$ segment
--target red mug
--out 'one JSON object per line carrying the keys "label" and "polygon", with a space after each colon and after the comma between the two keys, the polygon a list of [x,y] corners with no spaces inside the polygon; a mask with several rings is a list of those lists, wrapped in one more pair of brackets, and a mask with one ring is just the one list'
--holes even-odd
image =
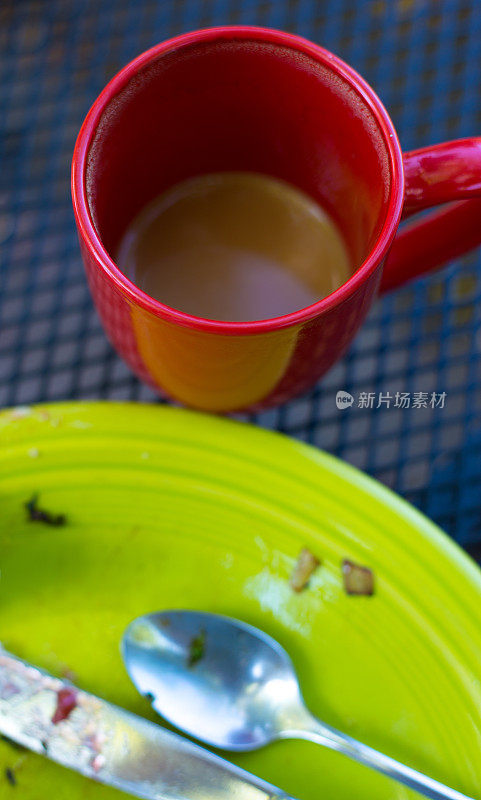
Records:
{"label": "red mug", "polygon": [[[343,354],[365,317],[377,293],[390,289],[481,243],[481,139],[463,139],[403,154],[392,122],[376,94],[354,70],[325,49],[293,34],[253,27],[224,27],[187,33],[153,47],[132,61],[111,80],[90,109],[76,142],[72,168],[73,204],[89,286],[110,340],[138,376],[161,393],[187,405],[210,411],[258,410],[284,402],[311,386]],[[333,216],[343,234],[356,270],[345,284],[319,302],[281,317],[251,322],[223,322],[195,317],[169,307],[145,294],[118,269],[112,256],[128,223],[145,204],[171,185],[194,175],[227,170],[260,172],[288,181],[314,198]],[[401,219],[428,207],[449,202],[448,207],[405,225],[396,236]]]}

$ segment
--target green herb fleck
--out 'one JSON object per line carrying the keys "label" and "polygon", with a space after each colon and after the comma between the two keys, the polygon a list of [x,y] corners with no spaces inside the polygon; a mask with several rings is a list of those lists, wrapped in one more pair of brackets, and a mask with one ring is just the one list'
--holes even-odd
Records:
{"label": "green herb fleck", "polygon": [[205,653],[206,639],[206,632],[202,629],[198,635],[192,638],[190,645],[189,655],[188,662],[188,666],[192,667],[193,666],[202,659]]}
{"label": "green herb fleck", "polygon": [[34,494],[30,500],[24,504],[27,514],[28,521],[35,522],[41,522],[53,526],[61,526],[65,525],[67,520],[65,514],[54,514],[38,507],[38,494]]}
{"label": "green herb fleck", "polygon": [[17,783],[14,771],[12,768],[7,767],[5,770],[5,775],[6,779],[11,786],[16,787]]}

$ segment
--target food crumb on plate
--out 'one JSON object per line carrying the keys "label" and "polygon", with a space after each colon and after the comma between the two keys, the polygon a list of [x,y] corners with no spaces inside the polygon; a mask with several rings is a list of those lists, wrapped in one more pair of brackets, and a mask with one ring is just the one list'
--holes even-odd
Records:
{"label": "food crumb on plate", "polygon": [[290,587],[296,592],[301,592],[308,585],[310,578],[321,562],[308,548],[304,547],[300,552],[293,571],[290,578]]}
{"label": "food crumb on plate", "polygon": [[17,786],[17,782],[14,770],[10,767],[6,767],[8,768],[5,768],[5,777],[8,783],[13,787]]}
{"label": "food crumb on plate", "polygon": [[39,508],[38,503],[38,495],[36,492],[29,501],[23,503],[27,514],[27,520],[30,522],[40,522],[57,527],[65,525],[67,521],[66,515],[62,514],[55,514],[43,509]]}
{"label": "food crumb on plate", "polygon": [[345,590],[348,595],[364,595],[369,596],[374,594],[374,573],[370,568],[356,563],[345,558],[342,563],[342,572]]}

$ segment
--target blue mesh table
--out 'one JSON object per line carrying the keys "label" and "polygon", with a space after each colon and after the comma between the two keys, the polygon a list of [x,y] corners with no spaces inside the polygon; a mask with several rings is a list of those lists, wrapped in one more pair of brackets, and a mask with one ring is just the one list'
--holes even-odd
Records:
{"label": "blue mesh table", "polygon": [[[111,76],[135,55],[159,41],[189,29],[227,23],[256,24],[286,29],[306,36],[337,53],[361,72],[381,96],[394,120],[404,149],[481,132],[481,3],[472,0],[169,0],[3,0],[0,10],[0,406],[77,398],[102,398],[157,401],[153,392],[138,382],[112,350],[103,333],[86,286],[71,209],[68,171],[74,140],[89,106]],[[476,252],[434,274],[395,292],[377,303],[348,354],[311,392],[281,408],[250,418],[257,424],[277,429],[323,448],[360,467],[403,495],[436,521],[474,555],[481,558],[481,251]],[[444,404],[394,408],[395,393],[445,393]],[[335,400],[338,389],[353,394],[352,407],[338,410]]]}

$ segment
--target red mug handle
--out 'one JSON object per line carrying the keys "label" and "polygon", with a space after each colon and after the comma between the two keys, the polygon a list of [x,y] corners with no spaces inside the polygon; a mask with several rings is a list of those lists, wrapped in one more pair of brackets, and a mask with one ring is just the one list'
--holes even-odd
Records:
{"label": "red mug handle", "polygon": [[405,153],[403,157],[405,179],[404,218],[424,209],[444,203],[450,203],[446,208],[404,225],[397,234],[385,264],[380,288],[381,292],[393,289],[417,276],[421,275],[481,244],[481,138],[467,138],[444,143]]}

